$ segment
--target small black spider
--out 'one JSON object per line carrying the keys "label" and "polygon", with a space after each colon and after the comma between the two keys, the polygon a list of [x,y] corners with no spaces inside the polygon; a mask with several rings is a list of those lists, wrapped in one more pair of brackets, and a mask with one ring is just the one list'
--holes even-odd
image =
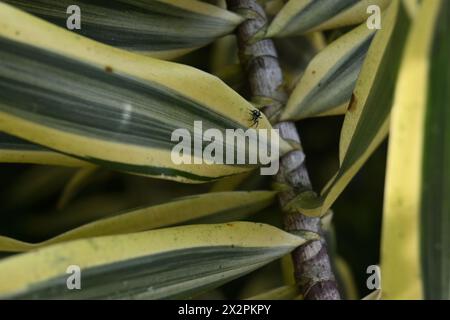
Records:
{"label": "small black spider", "polygon": [[251,117],[250,121],[252,122],[252,128],[253,126],[257,127],[259,123],[259,119],[261,119],[262,118],[261,111],[257,110],[251,110],[250,113]]}

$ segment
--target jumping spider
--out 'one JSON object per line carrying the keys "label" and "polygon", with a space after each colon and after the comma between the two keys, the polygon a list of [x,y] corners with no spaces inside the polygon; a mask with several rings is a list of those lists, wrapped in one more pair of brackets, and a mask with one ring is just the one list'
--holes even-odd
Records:
{"label": "jumping spider", "polygon": [[257,127],[259,123],[259,119],[261,119],[262,118],[261,111],[257,110],[251,110],[250,113],[251,117],[250,121],[252,122],[252,128],[253,126]]}

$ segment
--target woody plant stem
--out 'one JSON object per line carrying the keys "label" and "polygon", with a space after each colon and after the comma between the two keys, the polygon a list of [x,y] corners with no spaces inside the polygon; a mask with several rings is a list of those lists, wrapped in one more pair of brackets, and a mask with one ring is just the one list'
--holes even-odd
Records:
{"label": "woody plant stem", "polygon": [[227,5],[230,10],[249,18],[236,29],[241,63],[245,69],[253,100],[265,101],[263,111],[272,123],[279,131],[282,138],[289,141],[299,147],[280,158],[280,170],[276,177],[276,184],[284,186],[279,193],[279,203],[284,212],[283,217],[285,229],[290,232],[313,232],[320,235],[320,239],[311,241],[293,251],[292,256],[296,282],[304,299],[315,300],[339,300],[340,296],[330,262],[326,243],[323,237],[320,218],[304,216],[299,210],[286,209],[286,205],[297,195],[301,192],[312,190],[310,179],[305,164],[305,156],[302,150],[299,135],[294,122],[278,122],[277,117],[286,100],[286,93],[283,86],[283,74],[278,62],[277,53],[273,41],[269,39],[254,41],[256,35],[266,27],[268,21],[265,12],[256,0],[227,0]]}

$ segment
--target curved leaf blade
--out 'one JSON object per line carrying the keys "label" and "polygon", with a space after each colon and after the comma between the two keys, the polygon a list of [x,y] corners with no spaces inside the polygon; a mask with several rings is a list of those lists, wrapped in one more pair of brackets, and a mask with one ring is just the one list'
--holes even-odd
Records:
{"label": "curved leaf blade", "polygon": [[182,198],[174,201],[155,206],[139,208],[111,217],[95,221],[76,228],[45,241],[38,243],[28,243],[0,235],[0,251],[18,252],[31,250],[53,244],[77,239],[101,236],[121,234],[144,231],[180,224],[204,223],[206,219],[210,223],[236,220],[259,211],[274,202],[275,192],[267,191],[255,191],[251,192],[220,192]]}
{"label": "curved leaf blade", "polygon": [[245,300],[291,300],[301,296],[301,294],[297,285],[284,285],[286,286],[279,287],[259,294],[248,298]]}
{"label": "curved leaf blade", "polygon": [[383,14],[383,29],[378,31],[373,40],[360,74],[346,115],[341,133],[340,146],[340,167],[335,176],[331,179],[318,197],[313,195],[308,192],[301,194],[292,202],[292,206],[296,207],[306,215],[315,216],[323,216],[359,170],[388,134],[389,120],[399,67],[409,26],[409,18],[399,0],[393,0]]}
{"label": "curved leaf blade", "polygon": [[267,37],[278,37],[298,35],[313,31],[318,31],[332,29],[346,26],[359,24],[368,18],[367,9],[370,5],[377,5],[382,11],[391,2],[388,0],[340,0],[335,1],[323,0],[290,0],[280,11],[274,18],[267,31]]}
{"label": "curved leaf blade", "polygon": [[57,203],[56,207],[60,210],[64,208],[77,194],[83,188],[88,184],[98,171],[98,167],[87,167],[85,168],[81,168],[75,172],[71,178],[66,184],[63,189]]}
{"label": "curved leaf blade", "polygon": [[[173,140],[171,134],[177,129],[186,129],[188,137],[202,139],[194,129],[194,121],[202,120],[202,131],[212,128],[219,130],[224,137],[226,129],[248,129],[252,124],[250,113],[254,107],[216,77],[191,67],[155,59],[112,48],[69,32],[20,11],[8,5],[0,3],[0,109],[0,130],[64,153],[115,170],[186,182],[205,182],[250,170],[256,166],[217,164],[175,164],[171,157],[171,149],[180,142]],[[263,116],[259,122],[258,129],[270,129],[271,125]],[[250,150],[243,145],[234,144],[234,148],[249,156]],[[224,149],[226,141],[220,141]]]}
{"label": "curved leaf blade", "polygon": [[289,99],[280,120],[299,120],[310,117],[339,114],[345,113],[357,80],[360,71],[371,42],[377,30],[370,30],[363,24],[338,39],[324,49],[311,61]]}
{"label": "curved leaf blade", "polygon": [[110,1],[98,0],[94,1],[90,0],[5,0],[3,1],[64,28],[68,19],[67,8],[73,5],[79,6],[81,13],[81,30],[72,30],[79,34],[103,43],[125,49],[147,54],[159,58],[173,58],[194,49],[205,45],[231,32],[243,19],[233,13],[219,7],[193,0],[118,0]]}
{"label": "curved leaf blade", "polygon": [[399,78],[392,118],[385,196],[382,243],[382,253],[383,299],[450,299],[450,240],[448,233],[450,226],[450,203],[448,197],[450,186],[450,173],[448,167],[450,156],[449,140],[450,98],[449,94],[450,70],[448,63],[450,48],[448,41],[448,33],[450,29],[450,6],[448,1],[423,1],[416,14],[416,18],[408,42]]}
{"label": "curved leaf blade", "polygon": [[[0,262],[0,296],[6,298],[32,298],[36,299],[53,298],[144,298],[155,299],[190,296],[199,291],[219,285],[224,282],[247,273],[284,255],[305,242],[302,238],[287,233],[271,226],[254,223],[237,222],[219,225],[199,225],[171,228],[131,234],[84,239],[57,245],[6,259]],[[66,283],[66,270],[69,265],[77,265],[81,269],[83,290],[68,290]]]}
{"label": "curved leaf blade", "polygon": [[19,138],[2,133],[0,133],[0,163],[23,163],[30,164],[53,165],[73,167],[82,167],[93,166],[87,162],[53,151],[45,147],[34,144]]}

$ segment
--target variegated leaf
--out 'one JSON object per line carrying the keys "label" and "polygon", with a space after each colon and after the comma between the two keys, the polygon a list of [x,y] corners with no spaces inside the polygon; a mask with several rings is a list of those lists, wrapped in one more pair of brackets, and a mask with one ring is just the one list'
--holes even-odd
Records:
{"label": "variegated leaf", "polygon": [[[274,227],[262,224],[238,222],[218,225],[198,225],[170,228],[130,234],[84,239],[55,245],[42,249],[5,259],[0,261],[0,297],[5,298],[30,298],[34,299],[57,298],[86,299],[91,298],[115,298],[156,299],[189,296],[243,275],[264,265],[286,254],[305,242],[303,238],[289,234]],[[79,267],[82,275],[82,290],[69,290],[67,286],[67,272],[69,266]]]}
{"label": "variegated leaf", "polygon": [[390,112],[391,110],[398,72],[410,23],[408,16],[400,0],[393,0],[383,14],[384,28],[378,31],[369,49],[348,108],[341,133],[339,158],[340,166],[338,171],[325,187],[319,196],[307,191],[302,193],[288,206],[295,210],[299,210],[307,215],[316,216],[324,215],[351,180],[371,155],[386,137],[388,133]]}
{"label": "variegated leaf", "polygon": [[259,211],[274,201],[275,193],[270,191],[255,191],[251,192],[234,192],[212,193],[187,197],[155,206],[138,208],[124,213],[92,222],[66,232],[48,240],[38,243],[28,243],[0,235],[0,251],[8,251],[13,252],[26,251],[66,241],[97,236],[121,234],[143,231],[179,224],[190,224],[204,222],[212,223],[236,220]]}
{"label": "variegated leaf", "polygon": [[[224,138],[226,129],[246,129],[254,125],[250,114],[254,107],[216,77],[191,67],[146,57],[110,47],[59,28],[5,4],[0,3],[0,107],[0,130],[58,151],[111,169],[185,182],[205,182],[250,170],[256,165],[241,165],[196,163],[192,156],[190,163],[175,163],[171,156],[173,148],[180,143],[180,136],[173,140],[172,133],[177,129],[185,129],[187,140],[203,140],[202,132],[194,131],[194,121],[201,121],[202,130],[217,129]],[[217,142],[224,149],[228,147],[248,156],[258,150],[246,148],[246,144],[228,143],[223,139]],[[258,129],[271,129],[270,123],[262,116],[258,124]],[[281,153],[290,147],[281,141]]]}
{"label": "variegated leaf", "polygon": [[75,5],[80,9],[80,29],[73,29],[76,33],[110,45],[147,54],[159,58],[173,58],[194,49],[205,45],[231,32],[243,19],[231,12],[209,4],[194,0],[32,0],[5,0],[3,1],[64,28],[71,14],[67,13],[68,8]]}
{"label": "variegated leaf", "polygon": [[449,65],[450,47],[448,40],[450,29],[450,3],[446,0],[422,1],[416,14],[415,21],[409,38],[400,73],[392,117],[385,194],[381,259],[383,299],[432,299],[443,300],[450,299],[450,202],[449,198],[450,186],[450,172],[449,168],[450,154],[450,69]]}
{"label": "variegated leaf", "polygon": [[0,163],[30,163],[35,164],[56,165],[74,167],[80,167],[93,166],[87,162],[66,155],[58,152],[53,151],[47,148],[24,140],[13,136],[2,133],[0,133]]}
{"label": "variegated leaf", "polygon": [[369,6],[376,6],[381,11],[392,1],[388,0],[294,0],[290,0],[275,17],[267,31],[267,37],[277,37],[297,35],[306,33],[311,31],[326,30],[346,26],[358,24],[368,19],[370,15],[368,11]]}
{"label": "variegated leaf", "polygon": [[309,117],[340,114],[345,113],[347,108],[359,74],[366,55],[376,31],[368,29],[366,25],[363,24],[336,40],[319,53],[309,64],[302,77],[288,100],[286,107],[281,117],[282,120],[298,120]]}

